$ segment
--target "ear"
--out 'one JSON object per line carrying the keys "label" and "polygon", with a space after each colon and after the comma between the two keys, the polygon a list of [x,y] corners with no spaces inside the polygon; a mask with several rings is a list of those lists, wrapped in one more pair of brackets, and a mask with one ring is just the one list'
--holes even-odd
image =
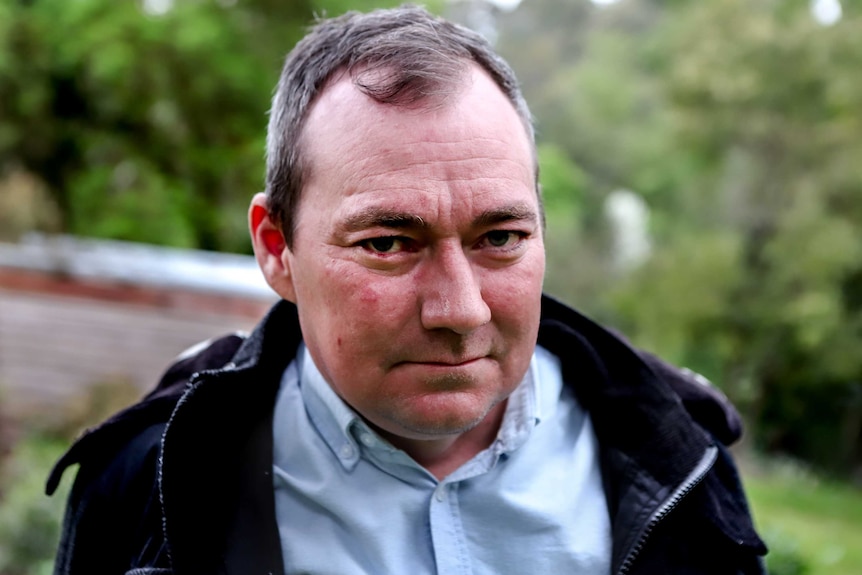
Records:
{"label": "ear", "polygon": [[293,285],[293,279],[290,272],[289,253],[283,234],[279,225],[271,219],[266,194],[258,193],[252,198],[248,213],[249,229],[256,259],[267,282],[280,297],[295,302],[295,293]]}

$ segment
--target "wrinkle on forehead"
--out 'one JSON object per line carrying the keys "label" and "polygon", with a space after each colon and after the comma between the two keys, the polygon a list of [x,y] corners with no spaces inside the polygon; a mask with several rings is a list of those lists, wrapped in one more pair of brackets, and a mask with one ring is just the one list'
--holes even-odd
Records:
{"label": "wrinkle on forehead", "polygon": [[[440,104],[424,106],[404,106],[381,103],[362,93],[346,75],[341,74],[328,83],[310,110],[303,129],[303,149],[319,161],[310,161],[308,167],[312,175],[318,162],[329,157],[340,157],[351,147],[373,140],[382,127],[407,130],[404,141],[399,143],[400,148],[388,147],[384,141],[379,151],[369,151],[365,158],[371,159],[375,154],[410,153],[409,146],[436,144],[443,146],[461,143],[442,136],[434,127],[456,118],[455,125],[474,121],[474,110],[486,108],[495,100],[502,114],[487,125],[514,120],[521,129],[517,138],[500,142],[501,149],[523,148],[533,160],[534,152],[520,117],[507,97],[486,72],[477,66],[470,65],[459,84],[460,89]],[[337,137],[322,138],[335,146],[323,150],[320,137],[337,130]],[[477,148],[481,147],[483,138],[475,138]],[[488,137],[487,145],[495,141]],[[535,173],[535,160],[531,168]]]}

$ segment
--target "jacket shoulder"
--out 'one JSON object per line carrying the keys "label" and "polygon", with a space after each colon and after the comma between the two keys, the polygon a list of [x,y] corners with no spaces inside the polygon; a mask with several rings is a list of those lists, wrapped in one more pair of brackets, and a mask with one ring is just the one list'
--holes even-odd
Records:
{"label": "jacket shoulder", "polygon": [[124,573],[135,567],[167,562],[166,548],[162,534],[158,478],[158,460],[160,456],[160,440],[165,423],[152,425],[142,430],[110,457],[91,458],[79,469],[68,498],[60,540],[55,560],[55,575],[75,575],[89,573]]}
{"label": "jacket shoulder", "polygon": [[558,355],[571,351],[572,347],[588,349],[587,359],[606,366],[627,367],[635,372],[645,365],[653,377],[647,379],[655,379],[668,388],[675,401],[679,400],[691,418],[714,438],[725,445],[733,444],[742,435],[742,420],[736,409],[725,395],[704,377],[690,370],[672,365],[656,356],[634,346],[620,333],[595,322],[563,303],[546,295],[542,301],[542,325],[544,329],[540,328],[539,343],[552,351],[557,350]]}
{"label": "jacket shoulder", "polygon": [[165,371],[155,388],[137,403],[120,411],[101,423],[84,431],[54,466],[47,481],[46,492],[49,496],[55,492],[65,470],[72,465],[112,456],[145,430],[155,425],[167,422],[176,404],[182,396],[191,378],[197,373],[221,368],[229,363],[247,337],[243,334],[235,333],[197,344],[179,355]]}
{"label": "jacket shoulder", "polygon": [[738,411],[723,392],[716,387],[704,376],[686,368],[676,367],[649,353],[638,349],[638,353],[647,365],[663,380],[670,386],[694,420],[708,431],[719,441],[725,445],[730,445],[742,437],[743,423]]}
{"label": "jacket shoulder", "polygon": [[[159,566],[168,560],[162,532],[158,475],[162,435],[177,403],[196,373],[222,368],[229,363],[246,338],[241,334],[231,334],[198,344],[179,355],[166,370],[155,388],[140,401],[83,433],[56,464],[47,481],[46,493],[54,494],[65,469],[77,463],[79,467],[68,499],[54,573],[66,575],[97,572],[123,572],[139,566]],[[112,545],[105,547],[104,541],[113,541]]]}

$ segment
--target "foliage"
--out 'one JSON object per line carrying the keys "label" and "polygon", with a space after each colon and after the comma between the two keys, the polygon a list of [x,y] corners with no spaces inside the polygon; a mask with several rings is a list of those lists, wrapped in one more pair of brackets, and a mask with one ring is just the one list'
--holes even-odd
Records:
{"label": "foliage", "polygon": [[316,12],[333,14],[387,3],[364,0],[248,0],[241,2],[175,0],[165,13],[148,13],[141,7],[147,4],[131,0],[33,0],[0,0],[0,182],[8,174],[24,172],[29,179],[37,179],[56,205],[62,232],[227,251],[248,251],[244,214],[249,197],[262,186],[265,114],[281,61]]}
{"label": "foliage", "polygon": [[[669,3],[628,0],[600,8],[587,1],[532,0],[500,19],[499,47],[521,74],[535,112],[542,146],[555,146],[582,175],[567,212],[578,214],[570,225],[550,214],[549,245],[548,287],[585,310],[617,325],[637,343],[699,371],[720,384],[745,411],[761,447],[805,457],[845,473],[862,464],[862,306],[862,146],[858,137],[862,122],[862,18],[855,4],[844,2],[844,17],[833,26],[822,26],[810,15],[808,2],[775,2],[771,0],[717,0]],[[617,189],[636,190],[649,204],[653,255],[644,265],[622,272],[612,267],[613,242],[601,205]],[[524,39],[541,38],[533,46]]]}
{"label": "foliage", "polygon": [[781,531],[771,531],[765,534],[765,538],[770,551],[766,558],[767,572],[771,575],[805,575],[811,572],[810,564],[803,556],[799,549],[799,542]]}
{"label": "foliage", "polygon": [[46,575],[52,572],[54,555],[59,537],[63,509],[69,488],[65,484],[51,499],[44,495],[44,484],[47,472],[66,446],[66,441],[34,435],[19,442],[9,461],[0,474],[0,485],[2,489],[2,504],[0,508],[0,572],[9,575]]}

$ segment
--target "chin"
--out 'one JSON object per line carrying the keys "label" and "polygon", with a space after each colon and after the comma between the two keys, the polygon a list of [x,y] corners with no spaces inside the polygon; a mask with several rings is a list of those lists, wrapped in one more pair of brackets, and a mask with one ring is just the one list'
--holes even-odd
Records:
{"label": "chin", "polygon": [[402,434],[405,438],[430,440],[460,435],[473,429],[481,423],[482,418],[478,418],[467,421],[461,420],[456,421],[428,422],[409,422],[401,425],[404,431]]}
{"label": "chin", "polygon": [[396,434],[407,438],[428,440],[462,434],[473,429],[483,422],[499,401],[479,403],[478,405],[473,397],[466,403],[463,398],[439,397],[441,395],[450,396],[450,393],[432,394],[435,398],[424,397],[421,405],[408,414],[403,412],[386,419],[399,430]]}

